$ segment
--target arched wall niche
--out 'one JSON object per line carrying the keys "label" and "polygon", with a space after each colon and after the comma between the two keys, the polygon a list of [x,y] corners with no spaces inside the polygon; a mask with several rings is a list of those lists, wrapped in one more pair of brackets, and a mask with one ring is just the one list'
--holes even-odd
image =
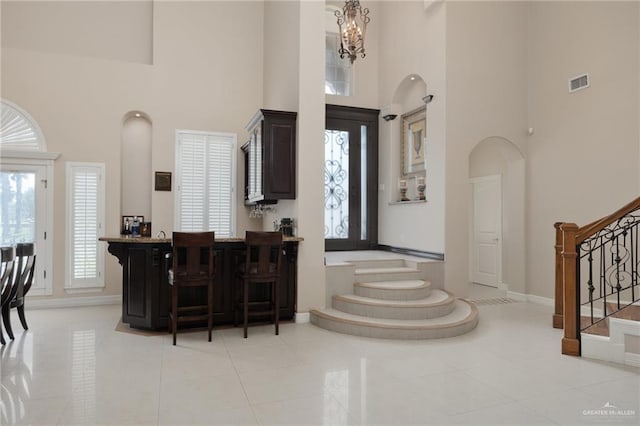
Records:
{"label": "arched wall niche", "polygon": [[[498,286],[514,293],[526,294],[525,272],[525,159],[522,153],[514,143],[507,139],[499,136],[492,136],[479,141],[472,150],[469,156],[469,179],[493,175],[500,175],[502,179],[502,281]],[[472,259],[471,251],[473,246],[473,231],[472,226],[473,202],[470,209],[469,230],[469,258]],[[469,269],[471,274],[473,265],[470,264]]]}
{"label": "arched wall niche", "polygon": [[409,74],[399,84],[395,91],[392,99],[392,103],[394,112],[400,115],[420,107],[424,104],[422,99],[426,94],[426,83],[420,75],[416,74]]}
{"label": "arched wall niche", "polygon": [[121,216],[144,216],[145,221],[151,221],[152,168],[151,164],[152,148],[152,121],[149,115],[141,111],[130,111],[123,115],[121,139]]}
{"label": "arched wall niche", "polygon": [[[427,87],[423,78],[417,74],[410,74],[403,78],[400,82],[395,90],[390,105],[382,109],[381,116],[388,114],[395,114],[397,117],[388,123],[390,127],[389,132],[388,157],[390,160],[391,179],[390,186],[391,191],[388,191],[389,201],[394,201],[399,199],[398,179],[404,179],[407,181],[408,189],[407,193],[412,197],[417,194],[415,180],[404,177],[401,168],[402,142],[403,124],[402,115],[415,110],[425,105],[422,99],[427,93]],[[426,125],[427,133],[424,137],[428,136],[428,124]]]}

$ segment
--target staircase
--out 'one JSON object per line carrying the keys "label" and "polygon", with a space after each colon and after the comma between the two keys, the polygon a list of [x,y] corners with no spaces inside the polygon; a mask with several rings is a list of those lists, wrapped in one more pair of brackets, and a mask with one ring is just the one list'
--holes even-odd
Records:
{"label": "staircase", "polygon": [[378,258],[374,260],[358,259],[327,264],[327,305],[332,308],[316,309],[310,311],[311,322],[320,327],[345,334],[388,339],[427,339],[457,336],[472,330],[478,323],[478,313],[474,304],[464,300],[456,299],[454,295],[442,288],[442,283],[434,285],[426,279],[430,271],[437,278],[442,276],[442,262],[413,258],[404,258],[389,254],[390,258]]}
{"label": "staircase", "polygon": [[595,359],[638,367],[640,367],[640,305],[632,304],[620,310],[616,308],[615,304],[610,304],[608,312],[616,312],[594,324],[590,326],[591,318],[581,318],[581,322],[587,325],[581,332],[581,355],[586,358]]}

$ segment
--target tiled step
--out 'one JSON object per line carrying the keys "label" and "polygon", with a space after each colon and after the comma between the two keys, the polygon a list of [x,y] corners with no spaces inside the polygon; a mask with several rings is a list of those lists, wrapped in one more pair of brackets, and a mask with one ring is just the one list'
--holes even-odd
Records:
{"label": "tiled step", "polygon": [[394,259],[389,259],[367,260],[351,260],[347,263],[353,264],[356,269],[366,269],[385,268],[402,267],[409,266],[405,260],[396,258]]}
{"label": "tiled step", "polygon": [[355,294],[358,296],[376,299],[389,300],[419,300],[429,297],[431,290],[431,283],[423,280],[398,280],[396,281],[380,281],[355,283],[353,286]]}
{"label": "tiled step", "polygon": [[355,269],[355,281],[358,282],[394,281],[399,280],[414,280],[423,278],[420,270],[413,266],[401,265],[403,266],[373,267],[361,267]]}
{"label": "tiled step", "polygon": [[326,329],[346,334],[356,335],[368,337],[392,339],[425,339],[451,337],[466,333],[476,327],[478,320],[478,311],[473,303],[459,299],[454,302],[454,310],[445,316],[430,319],[414,320],[383,319],[366,317],[347,313],[332,309],[311,310],[311,323]]}
{"label": "tiled step", "polygon": [[443,290],[436,289],[426,298],[410,300],[385,300],[349,294],[334,296],[332,303],[334,309],[347,313],[375,318],[414,320],[434,318],[444,316],[452,312],[455,307],[455,297],[451,294]]}

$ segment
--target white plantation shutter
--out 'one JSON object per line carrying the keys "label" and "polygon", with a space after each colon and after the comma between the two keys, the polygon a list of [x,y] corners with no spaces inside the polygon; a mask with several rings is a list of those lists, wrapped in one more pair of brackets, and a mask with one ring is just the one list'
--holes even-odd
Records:
{"label": "white plantation shutter", "polygon": [[204,230],[205,221],[206,203],[205,197],[206,173],[207,168],[206,159],[206,137],[203,135],[185,135],[180,142],[181,144],[181,161],[182,165],[180,174],[178,178],[179,185],[180,207],[179,211],[181,220],[181,225],[179,229],[186,232]]}
{"label": "white plantation shutter", "polygon": [[4,100],[0,102],[0,147],[4,149],[8,149],[24,151],[44,151],[44,139],[39,128],[26,112],[21,110],[18,106]]}
{"label": "white plantation shutter", "polygon": [[104,287],[103,273],[104,243],[99,242],[98,238],[102,235],[102,225],[104,214],[104,165],[93,163],[78,163],[68,162],[67,167],[67,194],[68,200],[67,223],[67,234],[68,258],[66,288],[91,288]]}
{"label": "white plantation shutter", "polygon": [[216,231],[216,236],[223,237],[235,236],[234,209],[235,152],[236,140],[235,135],[212,133],[207,133],[180,131],[177,136],[176,172],[177,176],[176,207],[178,214],[176,218],[176,230],[186,232],[209,231]]}

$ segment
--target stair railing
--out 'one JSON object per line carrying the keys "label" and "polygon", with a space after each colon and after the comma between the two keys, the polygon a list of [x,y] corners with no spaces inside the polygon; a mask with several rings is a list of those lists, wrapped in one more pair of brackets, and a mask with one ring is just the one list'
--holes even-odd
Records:
{"label": "stair railing", "polygon": [[578,227],[575,223],[555,223],[556,237],[555,311],[553,317],[553,327],[564,328],[564,336],[562,340],[562,354],[580,356],[580,332],[596,325],[618,311],[640,299],[640,257],[639,253],[640,215],[640,196],[612,214],[582,227]]}

